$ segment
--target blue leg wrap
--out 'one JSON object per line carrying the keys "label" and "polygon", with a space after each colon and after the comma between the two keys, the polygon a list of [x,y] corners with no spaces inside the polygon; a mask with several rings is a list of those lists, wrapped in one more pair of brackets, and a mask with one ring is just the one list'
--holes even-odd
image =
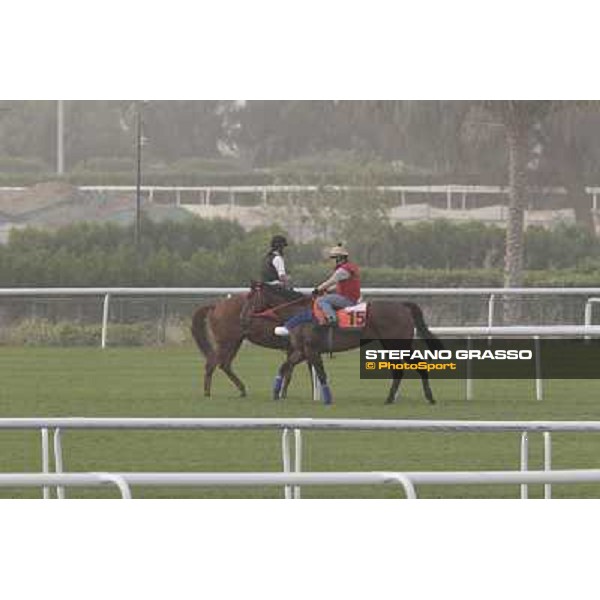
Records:
{"label": "blue leg wrap", "polygon": [[275,399],[279,399],[279,396],[282,388],[283,382],[283,378],[281,375],[277,375],[274,380],[273,385],[273,396]]}
{"label": "blue leg wrap", "polygon": [[327,384],[321,386],[321,390],[323,399],[323,403],[326,405],[330,405],[333,402],[331,390]]}

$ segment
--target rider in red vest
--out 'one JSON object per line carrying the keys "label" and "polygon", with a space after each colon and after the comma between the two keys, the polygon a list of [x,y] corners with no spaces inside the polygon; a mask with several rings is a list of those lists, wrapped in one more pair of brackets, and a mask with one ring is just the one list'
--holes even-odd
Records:
{"label": "rider in red vest", "polygon": [[320,293],[334,291],[334,293],[327,293],[317,299],[317,304],[323,311],[329,324],[335,325],[337,321],[335,310],[355,305],[359,302],[361,294],[360,278],[358,265],[349,261],[349,253],[340,243],[329,251],[329,257],[335,259],[335,268],[333,274],[325,281],[315,288],[315,292]]}
{"label": "rider in red vest", "polygon": [[[347,251],[341,243],[330,250],[329,257],[335,259],[335,268],[333,274],[324,282],[315,288],[313,293],[317,295],[335,288],[335,293],[328,293],[315,301],[325,314],[329,325],[335,325],[337,321],[335,309],[353,306],[359,302],[361,293],[359,269],[357,265],[349,261]],[[303,322],[310,322],[311,318],[310,310],[289,319],[284,325],[275,327],[274,333],[279,336],[286,336],[290,334],[290,329]]]}

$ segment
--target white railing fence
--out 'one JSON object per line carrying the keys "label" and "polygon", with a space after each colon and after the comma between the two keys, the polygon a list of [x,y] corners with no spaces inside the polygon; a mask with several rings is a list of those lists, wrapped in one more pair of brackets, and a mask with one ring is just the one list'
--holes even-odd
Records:
{"label": "white railing fence", "polygon": [[132,499],[131,486],[178,487],[248,487],[283,486],[298,489],[303,485],[310,486],[401,485],[407,499],[417,499],[416,486],[431,485],[443,486],[452,485],[495,485],[518,484],[523,488],[531,484],[543,484],[547,489],[553,484],[569,484],[600,483],[600,469],[572,469],[574,470],[534,471],[426,472],[318,472],[292,473],[144,473],[140,472],[100,473],[64,473],[60,474],[28,473],[0,474],[0,487],[20,487],[59,486],[94,487],[109,484],[116,485],[123,499]]}
{"label": "white railing fence", "polygon": [[[145,185],[140,188],[149,202],[154,202],[159,195],[167,198],[167,202],[177,205],[193,202],[208,206],[215,202],[220,203],[226,202],[229,206],[234,207],[238,204],[238,198],[245,196],[254,202],[243,201],[244,205],[267,205],[269,198],[285,196],[293,194],[329,194],[352,193],[374,190],[381,194],[394,194],[402,206],[407,204],[409,197],[440,195],[445,198],[445,205],[448,210],[455,209],[477,208],[477,202],[472,199],[482,196],[507,196],[509,188],[505,186],[449,184],[440,185],[384,185],[367,187],[336,185],[317,186],[311,185],[248,185],[226,186],[157,186]],[[135,193],[136,186],[78,186],[82,192],[102,193],[127,192]],[[590,197],[590,209],[597,210],[600,187],[589,186],[584,189]],[[539,190],[542,195],[566,196],[566,190],[562,187],[546,187]],[[4,187],[0,190],[15,191],[23,191],[24,187]]]}
{"label": "white railing fence", "polygon": [[[363,294],[366,299],[377,297],[393,297],[408,298],[416,296],[446,297],[469,297],[476,296],[487,297],[487,327],[431,327],[437,335],[449,337],[499,337],[526,336],[538,341],[540,337],[583,337],[587,339],[600,336],[600,327],[592,326],[592,308],[594,303],[600,302],[600,288],[541,288],[363,288]],[[80,288],[67,287],[63,288],[0,288],[0,297],[103,297],[101,340],[101,348],[106,348],[108,344],[110,305],[111,299],[118,297],[183,297],[218,298],[248,292],[246,287],[219,287],[139,288],[129,287],[107,288]],[[568,297],[578,296],[586,299],[582,326],[568,325],[504,326],[494,326],[494,310],[497,299],[512,296],[518,297],[531,296],[549,296]],[[543,382],[538,344],[536,356],[535,395],[537,400],[543,400]],[[321,400],[321,391],[314,370],[311,383],[313,401]],[[466,378],[465,397],[470,400],[474,398],[474,387],[472,378]],[[310,293],[311,288],[297,288],[304,293]]]}
{"label": "white railing fence", "polygon": [[[108,344],[108,332],[111,300],[118,298],[167,298],[171,297],[208,298],[220,298],[247,292],[248,287],[173,287],[169,288],[155,287],[136,288],[132,287],[107,287],[89,288],[58,287],[54,288],[0,288],[0,298],[94,297],[103,299],[101,320],[102,324],[101,345],[104,349]],[[583,326],[590,327],[592,315],[591,304],[599,301],[595,296],[600,297],[600,288],[541,288],[363,288],[363,295],[366,299],[380,297],[410,298],[415,296],[426,297],[477,297],[487,298],[487,327],[494,327],[494,313],[497,299],[507,297],[546,297],[550,296],[565,297],[580,297],[586,300],[586,304],[583,319]],[[297,288],[304,293],[310,293],[312,288]],[[454,335],[469,335],[465,332]]]}
{"label": "white railing fence", "polygon": [[[51,498],[51,486],[56,486],[56,496],[60,499],[65,498],[65,485],[92,486],[110,483],[117,485],[123,497],[131,497],[130,485],[168,486],[242,486],[283,485],[285,499],[299,499],[301,495],[300,485],[368,485],[395,483],[403,486],[407,497],[416,497],[415,485],[434,485],[520,484],[520,498],[528,499],[528,484],[544,483],[544,498],[551,499],[551,483],[600,482],[600,469],[568,470],[552,471],[552,445],[551,434],[555,432],[600,432],[600,421],[471,421],[449,420],[374,420],[352,419],[270,418],[2,418],[0,422],[0,430],[40,430],[42,443],[42,474],[0,474],[0,486],[43,486],[43,498]],[[282,473],[87,473],[65,474],[61,434],[65,430],[99,430],[273,430],[281,432]],[[470,432],[490,433],[511,432],[520,433],[519,471],[447,472],[343,472],[321,473],[302,472],[303,445],[302,434],[303,430],[320,431],[385,431]],[[529,436],[534,433],[542,433],[544,443],[544,469],[540,471],[529,471]],[[48,441],[50,431],[53,436],[53,456],[51,456]],[[51,457],[54,462],[55,472],[50,471]],[[291,432],[295,438],[292,451]]]}

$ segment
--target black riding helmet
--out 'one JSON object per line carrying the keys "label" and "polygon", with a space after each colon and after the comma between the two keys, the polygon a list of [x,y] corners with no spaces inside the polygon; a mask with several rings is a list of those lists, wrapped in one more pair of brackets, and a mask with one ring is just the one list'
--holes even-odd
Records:
{"label": "black riding helmet", "polygon": [[285,247],[289,245],[288,244],[287,241],[285,237],[281,235],[276,235],[272,237],[271,242],[271,247],[275,249],[280,249]]}

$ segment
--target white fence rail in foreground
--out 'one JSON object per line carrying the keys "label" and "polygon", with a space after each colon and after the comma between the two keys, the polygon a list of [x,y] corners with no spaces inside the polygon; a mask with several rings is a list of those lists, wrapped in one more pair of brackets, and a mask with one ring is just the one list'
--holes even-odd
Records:
{"label": "white fence rail in foreground", "polygon": [[322,472],[288,473],[147,473],[136,472],[104,473],[64,473],[60,474],[32,473],[0,474],[0,487],[23,487],[56,486],[64,488],[68,486],[89,487],[110,484],[117,485],[123,499],[132,499],[131,486],[177,487],[247,487],[282,486],[298,488],[302,485],[321,486],[388,485],[392,484],[402,486],[407,499],[417,499],[416,485],[483,485],[516,484],[526,487],[530,484],[543,484],[547,487],[554,483],[567,484],[600,483],[600,468],[579,470],[535,471],[428,472]]}
{"label": "white fence rail in foreground", "polygon": [[[130,497],[129,485],[189,485],[208,486],[283,485],[285,499],[300,498],[300,485],[368,485],[394,482],[403,486],[408,497],[416,497],[415,485],[436,484],[443,485],[520,484],[520,498],[527,499],[529,483],[544,483],[544,498],[551,499],[551,483],[600,482],[600,470],[551,470],[552,452],[551,433],[556,432],[600,432],[600,421],[503,421],[323,419],[301,418],[35,418],[0,418],[0,429],[41,430],[43,474],[0,474],[0,486],[16,485],[20,482],[23,486],[43,486],[43,498],[50,498],[50,486],[56,486],[57,498],[65,498],[65,485],[97,485],[111,483],[118,486],[123,497]],[[67,429],[88,430],[273,430],[281,432],[283,472],[279,473],[104,473],[65,474],[62,447],[62,431]],[[443,432],[520,432],[520,471],[451,472],[302,473],[302,430],[337,431],[412,431]],[[544,441],[544,471],[529,471],[529,436],[533,433],[542,433]],[[52,430],[55,473],[50,472],[50,453],[48,439]],[[291,432],[294,432],[294,453],[291,444]]]}

